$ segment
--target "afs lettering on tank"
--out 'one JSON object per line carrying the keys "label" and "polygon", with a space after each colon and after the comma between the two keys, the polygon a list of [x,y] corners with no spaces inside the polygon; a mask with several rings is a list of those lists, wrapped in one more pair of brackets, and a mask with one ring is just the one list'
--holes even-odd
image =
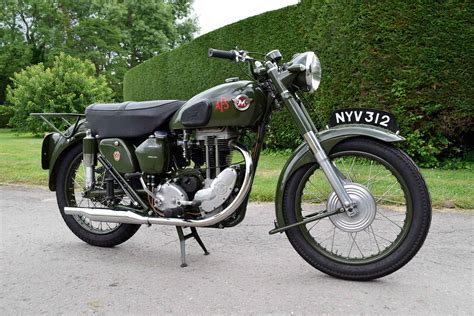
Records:
{"label": "afs lettering on tank", "polygon": [[[225,83],[207,90],[195,96],[185,103],[172,117],[170,121],[170,129],[181,129],[189,127],[193,127],[208,128],[225,126],[246,127],[256,126],[262,117],[267,103],[267,95],[257,83],[249,81],[237,81],[235,82]],[[199,124],[195,123],[190,125],[187,115],[188,111],[198,111],[202,106],[203,102],[210,104],[209,120],[206,123],[204,119]]]}

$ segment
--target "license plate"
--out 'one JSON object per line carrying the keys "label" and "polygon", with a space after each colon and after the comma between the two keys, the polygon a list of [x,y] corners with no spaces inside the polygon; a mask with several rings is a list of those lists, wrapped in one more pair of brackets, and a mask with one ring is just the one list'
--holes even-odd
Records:
{"label": "license plate", "polygon": [[329,122],[329,126],[332,127],[345,124],[366,124],[370,125],[384,128],[390,130],[396,134],[399,130],[398,125],[394,116],[392,113],[380,110],[363,108],[347,108],[337,110],[332,113]]}

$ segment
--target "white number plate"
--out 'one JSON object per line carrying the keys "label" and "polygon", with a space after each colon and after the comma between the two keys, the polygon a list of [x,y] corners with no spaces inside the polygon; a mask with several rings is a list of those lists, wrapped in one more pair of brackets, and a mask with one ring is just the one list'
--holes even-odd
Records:
{"label": "white number plate", "polygon": [[329,123],[329,127],[346,124],[366,124],[380,127],[391,130],[393,132],[398,132],[399,130],[396,120],[393,114],[385,111],[373,109],[361,108],[349,108],[345,109],[340,109],[333,112],[330,118]]}

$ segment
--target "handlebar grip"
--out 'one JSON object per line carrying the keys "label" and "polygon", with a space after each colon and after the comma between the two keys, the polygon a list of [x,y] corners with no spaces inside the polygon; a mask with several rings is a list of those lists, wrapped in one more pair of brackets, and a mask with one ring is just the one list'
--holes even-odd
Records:
{"label": "handlebar grip", "polygon": [[232,50],[230,51],[226,51],[214,49],[210,48],[208,52],[208,56],[211,57],[226,59],[235,60],[236,58],[236,51]]}

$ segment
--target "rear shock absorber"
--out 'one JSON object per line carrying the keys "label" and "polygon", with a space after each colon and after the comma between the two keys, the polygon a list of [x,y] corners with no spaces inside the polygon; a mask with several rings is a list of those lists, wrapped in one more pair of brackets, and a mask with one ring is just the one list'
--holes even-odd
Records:
{"label": "rear shock absorber", "polygon": [[97,164],[97,144],[95,139],[92,135],[91,130],[87,130],[85,138],[83,140],[83,162],[85,169],[85,190],[89,190],[93,188],[95,184],[95,167]]}

